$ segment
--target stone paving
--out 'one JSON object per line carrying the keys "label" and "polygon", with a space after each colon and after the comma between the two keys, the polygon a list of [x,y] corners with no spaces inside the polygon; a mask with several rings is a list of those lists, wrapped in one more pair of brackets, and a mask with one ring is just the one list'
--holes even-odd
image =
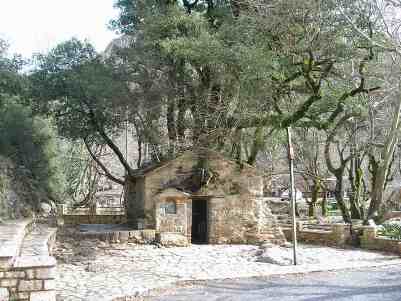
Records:
{"label": "stone paving", "polygon": [[155,292],[157,296],[145,297],[140,301],[265,301],[387,301],[401,301],[401,267],[396,265],[382,267],[314,273],[297,275],[273,276],[266,278],[259,278],[224,280],[212,280],[195,284],[189,284],[166,290]]}
{"label": "stone paving", "polygon": [[245,277],[260,277],[278,274],[298,273],[360,267],[378,266],[401,263],[400,257],[359,250],[346,250],[312,246],[301,246],[300,252],[304,251],[315,260],[306,260],[307,264],[296,266],[281,266],[268,263],[258,262],[263,251],[258,246],[240,245],[196,245],[186,248],[160,248],[156,246],[122,245],[114,245],[110,246],[100,243],[83,241],[78,248],[68,250],[68,246],[64,244],[60,251],[64,253],[59,255],[58,268],[59,275],[58,286],[58,301],[100,300],[109,301],[129,296],[145,295],[149,290],[170,287],[177,283],[188,281],[219,279],[229,279]]}

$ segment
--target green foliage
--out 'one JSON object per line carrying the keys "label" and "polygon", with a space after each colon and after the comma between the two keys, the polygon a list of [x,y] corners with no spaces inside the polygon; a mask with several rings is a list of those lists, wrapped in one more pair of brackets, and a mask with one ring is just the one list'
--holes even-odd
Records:
{"label": "green foliage", "polygon": [[400,223],[388,222],[390,223],[385,223],[381,226],[381,230],[379,231],[379,235],[385,236],[396,240],[401,240],[401,225]]}
{"label": "green foliage", "polygon": [[16,95],[26,93],[27,85],[26,77],[18,73],[22,68],[24,66],[25,62],[20,55],[9,56],[7,52],[8,50],[8,44],[4,40],[0,39],[0,95],[3,94]]}
{"label": "green foliage", "polygon": [[145,6],[149,6],[150,7],[158,1],[150,0],[141,0],[137,1],[125,0],[116,0],[114,6],[114,7],[119,9],[120,13],[118,17],[110,22],[110,28],[119,32],[123,34],[130,34],[134,32],[137,28],[141,21],[141,12]]}
{"label": "green foliage", "polygon": [[9,187],[9,180],[4,174],[0,174],[0,219],[8,216],[7,212],[6,195],[7,188]]}
{"label": "green foliage", "polygon": [[36,63],[37,69],[31,74],[32,96],[38,109],[54,116],[60,133],[65,137],[73,139],[85,138],[96,133],[100,130],[113,130],[121,121],[122,111],[119,111],[127,100],[126,96],[127,90],[126,83],[116,71],[113,65],[106,63],[96,52],[91,44],[73,39],[57,46],[46,55],[36,56]]}
{"label": "green foliage", "polygon": [[18,103],[18,98],[15,97],[6,99],[0,108],[0,116],[2,116],[0,123],[0,154],[12,160],[12,161],[17,168],[18,178],[26,180],[26,188],[31,191],[31,202],[36,207],[40,201],[44,201],[50,199],[55,200],[59,199],[64,189],[64,177],[61,171],[57,141],[55,131],[49,120],[44,119],[37,116],[33,116],[30,108]]}

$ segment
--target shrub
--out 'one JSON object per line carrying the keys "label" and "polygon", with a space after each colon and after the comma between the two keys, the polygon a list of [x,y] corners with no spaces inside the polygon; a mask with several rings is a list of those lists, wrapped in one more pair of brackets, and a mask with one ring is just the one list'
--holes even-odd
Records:
{"label": "shrub", "polygon": [[401,240],[401,224],[392,222],[388,222],[390,223],[384,223],[379,231],[379,235],[385,236],[390,238],[392,239]]}
{"label": "shrub", "polygon": [[10,159],[14,164],[16,168],[16,178],[24,182],[24,193],[29,198],[28,201],[33,208],[38,208],[39,203],[48,200],[58,200],[64,188],[64,179],[60,162],[56,134],[49,120],[33,115],[30,108],[17,102],[18,98],[9,98],[0,105],[0,154]]}

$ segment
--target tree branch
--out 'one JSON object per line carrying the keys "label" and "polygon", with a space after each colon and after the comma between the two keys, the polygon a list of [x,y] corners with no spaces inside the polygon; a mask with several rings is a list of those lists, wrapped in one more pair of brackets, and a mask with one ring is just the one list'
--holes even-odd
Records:
{"label": "tree branch", "polygon": [[124,167],[128,175],[130,176],[134,175],[131,167],[118,147],[106,133],[103,128],[98,122],[95,114],[93,110],[90,105],[86,102],[84,100],[84,102],[88,108],[90,120],[92,124],[106,143],[115,154],[118,158],[120,162]]}
{"label": "tree branch", "polygon": [[111,173],[103,163],[97,157],[92,151],[88,141],[87,142],[87,138],[85,138],[83,139],[86,147],[89,153],[92,158],[103,171],[105,176],[112,181],[123,186],[124,186],[124,180],[118,178],[112,175]]}

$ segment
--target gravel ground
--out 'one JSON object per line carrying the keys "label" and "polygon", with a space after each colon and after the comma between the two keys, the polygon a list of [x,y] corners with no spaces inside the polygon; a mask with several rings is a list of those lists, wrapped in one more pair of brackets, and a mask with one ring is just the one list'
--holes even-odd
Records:
{"label": "gravel ground", "polygon": [[143,246],[133,245],[107,245],[101,242],[68,240],[61,237],[57,250],[58,268],[59,273],[58,284],[58,300],[69,301],[87,300],[85,301],[113,300],[119,297],[145,295],[149,290],[170,287],[180,282],[201,280],[261,277],[282,274],[312,272],[349,268],[368,267],[401,263],[400,257],[377,253],[357,250],[346,250],[323,247],[300,245],[300,253],[304,254],[301,258],[304,264],[295,267],[268,263],[270,259],[281,260],[280,264],[288,264],[288,258],[291,254],[290,249],[267,246],[263,248],[247,245],[196,245],[186,248],[160,248],[148,245]]}
{"label": "gravel ground", "polygon": [[334,272],[323,272],[297,275],[273,276],[268,278],[214,281],[208,281],[202,285],[189,286],[189,287],[167,291],[157,297],[150,297],[142,299],[148,301],[185,301],[189,300],[194,301],[246,301],[250,300],[255,301],[267,300],[272,301],[315,301],[328,300],[347,301],[351,300],[356,301],[394,301],[401,300],[401,266],[397,265],[384,267],[354,270],[346,270]]}

